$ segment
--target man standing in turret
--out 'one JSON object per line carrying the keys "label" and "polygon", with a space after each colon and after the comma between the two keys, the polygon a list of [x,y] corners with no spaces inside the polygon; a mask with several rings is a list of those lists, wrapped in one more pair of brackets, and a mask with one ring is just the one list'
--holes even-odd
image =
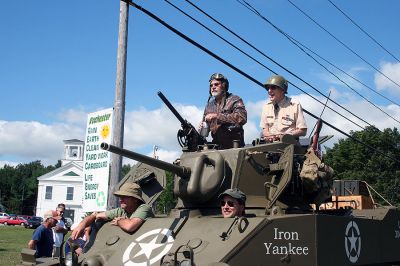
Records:
{"label": "man standing in turret", "polygon": [[296,101],[286,96],[285,95],[288,89],[288,82],[284,77],[277,75],[272,75],[263,86],[268,90],[269,100],[263,107],[261,118],[260,126],[262,129],[262,137],[270,141],[279,140],[282,135],[287,134],[293,135],[297,139],[301,136],[305,136],[307,132],[307,127],[301,105]]}
{"label": "man standing in turret", "polygon": [[212,142],[218,145],[218,149],[227,149],[233,147],[233,140],[238,141],[240,147],[244,146],[244,135],[243,126],[247,121],[247,112],[243,100],[239,97],[228,92],[229,88],[229,81],[223,74],[215,73],[209,78],[209,92],[210,94],[207,105],[204,110],[203,121],[200,130],[205,126],[209,126],[213,140]]}

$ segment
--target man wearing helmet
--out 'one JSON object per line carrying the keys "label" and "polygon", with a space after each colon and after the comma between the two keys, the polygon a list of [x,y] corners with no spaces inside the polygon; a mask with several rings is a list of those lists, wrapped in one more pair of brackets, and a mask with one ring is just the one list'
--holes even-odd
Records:
{"label": "man wearing helmet", "polygon": [[301,104],[286,96],[288,86],[288,82],[284,77],[277,75],[272,75],[263,86],[268,90],[269,100],[263,107],[261,118],[260,126],[262,129],[262,137],[273,140],[277,139],[286,133],[294,136],[297,138],[301,136],[305,136],[307,131],[307,126],[304,117]]}
{"label": "man wearing helmet", "polygon": [[215,73],[209,78],[209,90],[210,96],[207,105],[204,110],[203,119],[209,126],[213,140],[212,142],[218,145],[218,149],[225,149],[232,148],[234,140],[238,141],[240,146],[244,146],[244,135],[243,126],[247,121],[247,112],[243,100],[239,97],[228,92],[229,86],[229,81],[223,74]]}

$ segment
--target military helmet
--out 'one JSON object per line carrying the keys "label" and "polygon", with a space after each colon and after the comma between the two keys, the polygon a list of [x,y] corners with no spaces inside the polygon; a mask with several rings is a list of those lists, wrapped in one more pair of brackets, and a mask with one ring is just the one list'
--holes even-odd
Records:
{"label": "military helmet", "polygon": [[284,90],[285,93],[287,93],[288,87],[288,82],[283,76],[277,75],[272,75],[266,82],[264,85],[266,89],[267,88],[272,85],[278,86],[279,87]]}
{"label": "military helmet", "polygon": [[211,75],[209,81],[210,83],[212,80],[216,80],[221,81],[226,84],[225,85],[226,91],[228,91],[229,87],[229,82],[227,78],[222,74],[218,73],[215,73]]}

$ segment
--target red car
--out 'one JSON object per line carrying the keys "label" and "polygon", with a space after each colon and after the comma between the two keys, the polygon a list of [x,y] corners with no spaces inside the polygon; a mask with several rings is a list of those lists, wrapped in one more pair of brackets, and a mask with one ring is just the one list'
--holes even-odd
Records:
{"label": "red car", "polygon": [[29,223],[25,218],[17,216],[13,216],[13,217],[6,218],[2,218],[0,219],[0,223],[4,224],[5,225],[20,225],[22,226],[29,225]]}

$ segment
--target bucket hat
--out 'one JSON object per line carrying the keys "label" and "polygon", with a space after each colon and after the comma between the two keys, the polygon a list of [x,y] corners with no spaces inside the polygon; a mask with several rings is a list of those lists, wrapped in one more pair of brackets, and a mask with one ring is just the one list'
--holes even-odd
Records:
{"label": "bucket hat", "polygon": [[119,189],[119,190],[113,193],[116,196],[126,196],[133,197],[137,199],[138,199],[144,203],[145,202],[143,198],[142,197],[142,191],[139,185],[135,183],[124,183]]}

